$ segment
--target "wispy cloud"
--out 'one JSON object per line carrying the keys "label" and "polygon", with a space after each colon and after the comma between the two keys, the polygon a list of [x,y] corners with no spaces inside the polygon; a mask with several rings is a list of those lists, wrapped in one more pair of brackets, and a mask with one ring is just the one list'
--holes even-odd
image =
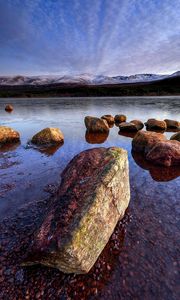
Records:
{"label": "wispy cloud", "polygon": [[167,73],[180,69],[180,22],[179,18],[180,4],[179,0],[165,0],[161,1],[153,0],[64,0],[49,0],[45,1],[41,0],[0,0],[0,69],[2,74],[38,74],[49,73],[56,74],[90,72],[98,74],[102,73],[111,75],[147,72]]}

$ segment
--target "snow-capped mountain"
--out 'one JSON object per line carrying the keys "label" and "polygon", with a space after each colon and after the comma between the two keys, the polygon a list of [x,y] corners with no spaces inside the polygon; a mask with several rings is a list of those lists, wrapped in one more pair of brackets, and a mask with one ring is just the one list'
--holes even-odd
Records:
{"label": "snow-capped mountain", "polygon": [[36,85],[59,84],[63,83],[87,85],[92,85],[115,84],[128,83],[143,82],[147,82],[159,80],[167,78],[172,77],[180,76],[180,70],[170,75],[145,74],[138,74],[127,76],[114,76],[94,75],[86,73],[78,75],[69,75],[71,76],[66,75],[62,76],[58,75],[52,76],[51,75],[41,76],[0,76],[0,85],[20,86],[23,85]]}

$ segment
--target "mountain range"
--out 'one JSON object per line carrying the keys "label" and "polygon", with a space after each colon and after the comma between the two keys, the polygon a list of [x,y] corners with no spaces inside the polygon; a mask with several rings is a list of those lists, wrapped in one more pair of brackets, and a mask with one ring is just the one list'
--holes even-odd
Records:
{"label": "mountain range", "polygon": [[101,85],[134,83],[141,83],[152,82],[169,78],[180,76],[180,71],[178,71],[169,75],[147,74],[138,74],[127,76],[113,76],[95,75],[86,73],[78,75],[66,75],[62,76],[58,75],[52,76],[53,75],[35,76],[23,76],[19,75],[15,76],[0,76],[0,86],[36,86],[60,84],[66,84],[89,85]]}

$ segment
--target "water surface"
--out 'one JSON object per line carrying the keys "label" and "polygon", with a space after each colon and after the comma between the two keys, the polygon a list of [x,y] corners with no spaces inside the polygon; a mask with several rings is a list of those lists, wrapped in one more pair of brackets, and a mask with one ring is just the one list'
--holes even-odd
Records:
{"label": "water surface", "polygon": [[[145,122],[149,118],[168,119],[180,119],[180,97],[119,97],[115,98],[104,98],[14,99],[0,99],[0,124],[10,126],[19,131],[21,135],[21,144],[0,150],[0,205],[1,229],[2,273],[0,279],[1,290],[0,298],[7,299],[34,299],[37,295],[37,299],[172,299],[177,299],[178,269],[177,263],[179,230],[178,226],[180,181],[178,177],[180,171],[175,168],[167,169],[149,164],[140,156],[131,154],[131,144],[132,138],[118,134],[118,127],[111,128],[109,136],[102,138],[98,141],[96,137],[86,135],[83,119],[86,115],[101,116],[105,114],[125,114],[129,121],[133,119],[139,119]],[[130,168],[131,202],[125,217],[118,225],[106,248],[89,274],[85,276],[63,275],[60,271],[38,266],[23,269],[19,265],[35,230],[43,217],[51,200],[50,196],[59,185],[61,172],[69,161],[79,152],[89,148],[117,146],[128,150]],[[46,127],[59,127],[65,135],[65,143],[60,147],[53,148],[48,151],[35,149],[27,146],[27,142],[37,132]],[[14,105],[14,111],[9,114],[4,111],[5,104],[10,102]],[[166,132],[167,137],[171,136],[173,132]]]}

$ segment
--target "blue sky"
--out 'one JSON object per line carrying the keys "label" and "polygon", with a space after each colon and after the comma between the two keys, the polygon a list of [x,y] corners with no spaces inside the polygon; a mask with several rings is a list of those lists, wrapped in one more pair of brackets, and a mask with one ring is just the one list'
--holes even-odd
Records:
{"label": "blue sky", "polygon": [[180,70],[180,0],[174,0],[53,0],[0,0],[0,75],[9,75],[22,74],[26,75],[49,74],[72,74],[87,73],[113,75],[128,75],[138,73],[170,73]]}

